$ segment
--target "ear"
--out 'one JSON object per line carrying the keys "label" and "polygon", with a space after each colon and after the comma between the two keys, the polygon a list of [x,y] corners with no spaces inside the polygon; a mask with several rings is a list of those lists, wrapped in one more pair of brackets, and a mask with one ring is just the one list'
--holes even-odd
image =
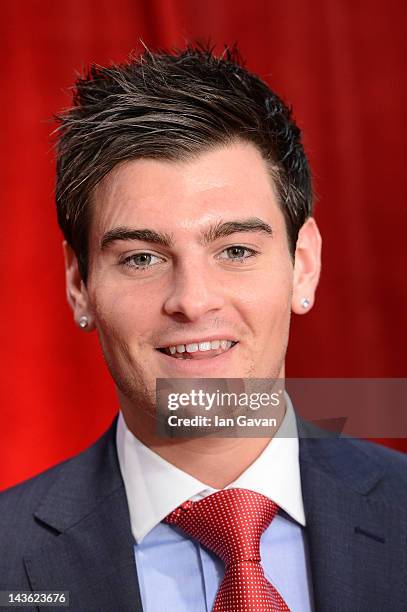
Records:
{"label": "ear", "polygon": [[64,240],[63,247],[65,266],[66,287],[67,299],[69,304],[73,312],[76,324],[82,329],[86,331],[92,331],[95,327],[92,312],[86,287],[80,275],[77,258],[71,247]]}
{"label": "ear", "polygon": [[292,311],[297,314],[304,314],[312,308],[315,300],[315,292],[319,281],[321,266],[321,248],[322,240],[315,219],[311,216],[300,229],[297,242],[295,256],[293,285],[292,306]]}

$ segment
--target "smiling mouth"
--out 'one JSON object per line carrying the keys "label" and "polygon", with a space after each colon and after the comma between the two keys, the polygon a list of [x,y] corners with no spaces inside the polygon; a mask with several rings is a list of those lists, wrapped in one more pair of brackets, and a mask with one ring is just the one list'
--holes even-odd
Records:
{"label": "smiling mouth", "polygon": [[217,340],[215,341],[207,341],[199,343],[183,344],[156,349],[160,352],[172,358],[186,360],[199,360],[213,358],[225,353],[239,342],[228,340]]}

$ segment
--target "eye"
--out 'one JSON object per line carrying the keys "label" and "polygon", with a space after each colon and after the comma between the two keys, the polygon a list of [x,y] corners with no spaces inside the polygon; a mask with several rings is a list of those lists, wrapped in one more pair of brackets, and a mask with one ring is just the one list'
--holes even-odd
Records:
{"label": "eye", "polygon": [[220,259],[224,259],[232,261],[242,261],[251,257],[257,256],[258,252],[253,249],[239,245],[235,245],[225,248],[220,255]]}
{"label": "eye", "polygon": [[150,253],[146,253],[142,252],[131,255],[120,261],[120,265],[126,266],[126,267],[139,270],[143,269],[147,269],[152,267],[163,260],[162,258],[157,256]]}

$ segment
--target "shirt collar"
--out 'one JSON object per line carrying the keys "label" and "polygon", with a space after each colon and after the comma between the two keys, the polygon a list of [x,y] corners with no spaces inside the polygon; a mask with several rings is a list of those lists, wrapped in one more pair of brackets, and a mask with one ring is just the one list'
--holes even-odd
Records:
{"label": "shirt collar", "polygon": [[[128,501],[132,533],[138,543],[174,509],[188,499],[198,500],[217,491],[171,464],[139,441],[128,428],[120,411],[116,437],[119,463]],[[289,397],[286,393],[286,414],[277,433],[257,459],[234,481],[224,488],[244,488],[263,494],[272,500],[298,523],[305,527],[305,516],[302,497],[299,460],[299,442],[295,414]]]}

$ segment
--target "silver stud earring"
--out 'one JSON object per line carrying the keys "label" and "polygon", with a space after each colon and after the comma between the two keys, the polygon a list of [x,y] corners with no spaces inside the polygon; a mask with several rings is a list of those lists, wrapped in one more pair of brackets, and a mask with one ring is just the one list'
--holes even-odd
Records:
{"label": "silver stud earring", "polygon": [[84,315],[85,316],[81,316],[79,320],[79,324],[80,328],[84,329],[88,326],[89,322],[88,317]]}
{"label": "silver stud earring", "polygon": [[303,308],[306,309],[310,306],[310,300],[306,298],[302,298],[300,303]]}

